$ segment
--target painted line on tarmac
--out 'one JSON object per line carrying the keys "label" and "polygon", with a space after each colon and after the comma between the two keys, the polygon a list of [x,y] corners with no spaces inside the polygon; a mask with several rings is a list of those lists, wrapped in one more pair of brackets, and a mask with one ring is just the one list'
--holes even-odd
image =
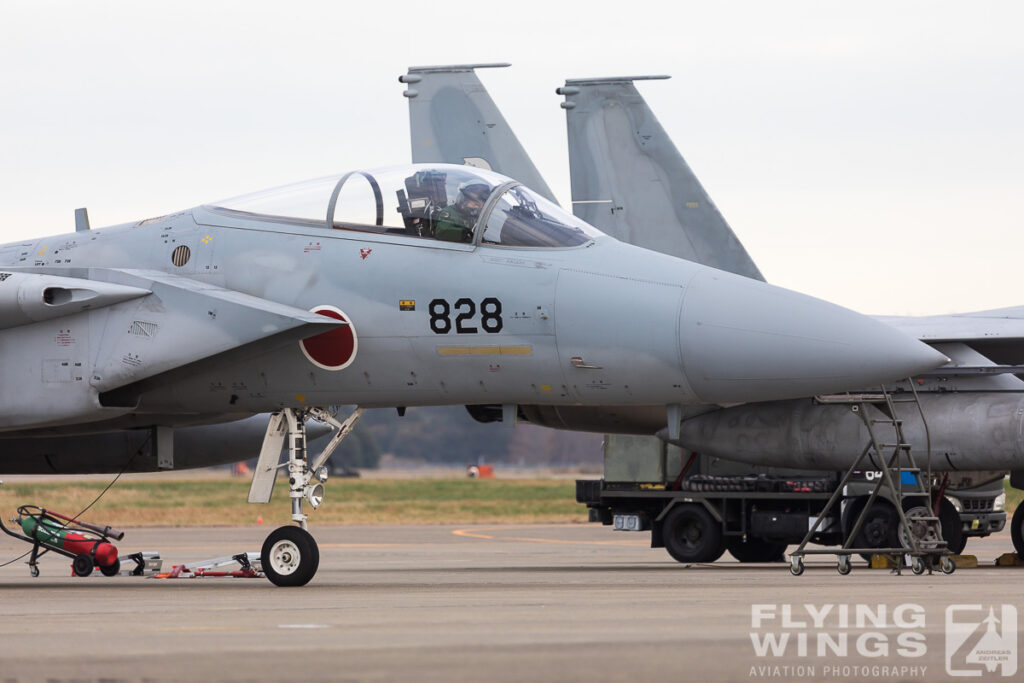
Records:
{"label": "painted line on tarmac", "polygon": [[353,548],[366,547],[370,548],[375,547],[404,547],[409,545],[412,543],[318,543],[317,545],[321,548]]}
{"label": "painted line on tarmac", "polygon": [[497,527],[489,527],[458,529],[451,531],[452,534],[460,537],[492,540],[573,545],[621,546],[630,547],[636,547],[641,544],[646,547],[646,543],[639,540],[635,541],[585,541],[528,537],[506,536],[499,537],[486,534],[481,532],[490,532],[520,528],[532,528],[528,527],[501,526]]}
{"label": "painted line on tarmac", "polygon": [[183,632],[198,631],[248,631],[255,630],[255,627],[245,626],[180,626],[176,627],[165,627],[156,630],[165,631]]}
{"label": "painted line on tarmac", "polygon": [[[220,544],[216,545],[168,545],[161,549],[165,551],[169,550],[176,553],[181,552],[210,551],[223,551],[226,544]],[[397,543],[317,543],[320,548],[331,547],[380,547],[403,546],[409,544]],[[259,552],[260,543],[255,543],[256,550],[251,552]],[[4,549],[0,547],[0,554]]]}

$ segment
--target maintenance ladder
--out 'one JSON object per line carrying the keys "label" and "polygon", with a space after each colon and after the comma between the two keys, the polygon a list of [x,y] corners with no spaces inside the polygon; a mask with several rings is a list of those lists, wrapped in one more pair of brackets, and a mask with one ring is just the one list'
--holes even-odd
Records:
{"label": "maintenance ladder", "polygon": [[[859,415],[867,428],[869,440],[860,455],[846,472],[840,483],[796,550],[790,554],[790,572],[798,577],[804,570],[804,558],[808,555],[837,555],[837,571],[844,576],[851,572],[851,556],[855,554],[881,554],[893,557],[896,574],[900,573],[904,556],[910,556],[912,573],[919,575],[931,570],[937,558],[942,572],[949,574],[956,570],[946,543],[942,537],[940,521],[932,497],[931,451],[927,423],[914,386],[911,380],[912,398],[897,400],[883,387],[879,394],[847,394],[816,397],[820,403],[850,404],[850,409]],[[844,498],[847,483],[872,452],[877,454],[882,476],[876,481],[869,497],[840,549],[806,549],[834,506]],[[892,492],[892,501],[898,515],[899,527],[905,533],[895,535],[904,547],[859,548],[851,547],[859,535],[883,486]],[[903,431],[903,420],[897,417],[895,406],[896,402],[915,403],[921,417],[927,440],[927,471],[923,472],[916,462]],[[895,436],[895,443],[881,443],[875,431],[878,425],[890,425]],[[913,490],[904,490],[905,473],[916,485]],[[882,417],[876,418],[869,415],[868,406],[875,407]],[[923,499],[922,505],[904,504],[915,499]],[[885,462],[885,455],[890,449],[892,453]]]}

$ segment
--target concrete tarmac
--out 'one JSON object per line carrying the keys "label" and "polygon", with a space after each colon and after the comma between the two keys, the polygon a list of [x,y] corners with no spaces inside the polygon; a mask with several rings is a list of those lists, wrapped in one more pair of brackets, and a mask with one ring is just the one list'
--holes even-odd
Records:
{"label": "concrete tarmac", "polygon": [[[967,544],[984,566],[947,575],[897,575],[869,568],[858,558],[851,576],[839,576],[832,558],[813,559],[802,577],[791,576],[785,564],[741,565],[727,555],[715,565],[683,566],[649,544],[649,534],[618,532],[595,524],[568,525],[312,527],[321,548],[320,570],[308,587],[277,589],[264,579],[179,579],[70,577],[69,561],[50,555],[41,561],[42,576],[33,580],[23,562],[0,568],[0,681],[93,680],[330,681],[581,681],[920,680],[959,680],[946,671],[984,668],[966,659],[984,633],[989,606],[1001,617],[1004,602],[1024,613],[1024,568],[995,568],[992,560],[1012,547],[1007,533]],[[130,529],[119,550],[160,550],[166,566],[258,549],[269,528]],[[959,628],[974,639],[963,646],[947,645],[946,608],[959,602],[980,605],[980,610],[957,612]],[[7,537],[0,538],[0,561],[18,555],[29,547]],[[1012,679],[983,669],[980,680],[1019,680],[1024,667],[1016,648]],[[783,651],[757,653],[756,645],[788,635]],[[829,639],[818,656],[820,633]]]}

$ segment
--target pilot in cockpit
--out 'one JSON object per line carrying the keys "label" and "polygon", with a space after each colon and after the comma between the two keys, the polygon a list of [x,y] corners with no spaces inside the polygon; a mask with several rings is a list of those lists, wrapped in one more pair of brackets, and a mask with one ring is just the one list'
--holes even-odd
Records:
{"label": "pilot in cockpit", "polygon": [[491,186],[478,180],[470,180],[459,186],[456,201],[442,210],[437,219],[434,230],[434,237],[439,240],[466,243],[473,241],[473,230],[482,209],[491,191]]}

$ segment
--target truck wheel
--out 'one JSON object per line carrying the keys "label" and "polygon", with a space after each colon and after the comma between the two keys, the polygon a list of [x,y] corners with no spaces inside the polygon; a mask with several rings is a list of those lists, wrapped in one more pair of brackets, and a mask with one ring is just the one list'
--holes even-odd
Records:
{"label": "truck wheel", "polygon": [[[857,537],[853,542],[853,548],[879,548],[894,547],[898,545],[897,532],[899,517],[893,505],[886,500],[876,499],[864,522]],[[843,512],[843,523],[844,535],[848,536],[852,532],[858,518],[867,502],[867,497],[856,501]],[[862,557],[870,563],[871,553],[861,553]]]}
{"label": "truck wheel", "polygon": [[967,538],[963,531],[963,522],[949,498],[943,497],[939,510],[939,515],[943,538],[947,543],[947,550],[956,555],[961,554],[966,546]]}
{"label": "truck wheel", "polygon": [[964,551],[968,538],[966,535],[961,533],[960,540],[956,545],[947,545],[947,547],[953,555],[962,555]]}
{"label": "truck wheel", "polygon": [[773,542],[758,538],[748,538],[745,543],[741,537],[730,537],[726,544],[728,551],[739,561],[744,563],[751,562],[785,562],[785,554],[788,544],[779,542]]}
{"label": "truck wheel", "polygon": [[1011,519],[1011,537],[1014,548],[1020,558],[1024,559],[1024,503],[1020,503],[1017,507]]}
{"label": "truck wheel", "polygon": [[663,527],[663,534],[666,549],[673,558],[682,563],[715,562],[726,550],[720,523],[716,522],[702,505],[684,504],[676,507],[667,515]]}
{"label": "truck wheel", "polygon": [[[959,555],[966,543],[962,528],[962,522],[955,508],[949,500],[944,497],[939,505],[939,531],[942,540],[946,541],[948,550]],[[925,548],[936,548],[936,542],[940,540],[933,527],[928,524],[921,522],[915,524],[914,517],[933,516],[931,505],[923,505],[912,499],[905,499],[904,504],[905,515],[918,535],[916,540]],[[899,524],[898,533],[899,545],[909,547],[909,538],[904,528]]]}

